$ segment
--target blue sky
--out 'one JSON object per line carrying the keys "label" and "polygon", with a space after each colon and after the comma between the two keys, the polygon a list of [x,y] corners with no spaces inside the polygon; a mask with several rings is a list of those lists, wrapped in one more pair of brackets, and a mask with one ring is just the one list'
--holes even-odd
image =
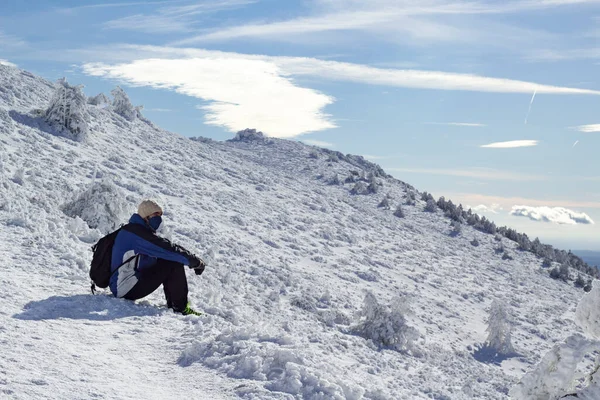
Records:
{"label": "blue sky", "polygon": [[108,93],[117,84],[125,88],[134,103],[145,105],[144,114],[164,128],[189,136],[204,136],[223,141],[245,127],[257,128],[272,136],[293,139],[367,157],[398,178],[422,189],[475,208],[485,216],[562,248],[600,250],[600,160],[597,155],[600,142],[600,80],[600,0],[463,1],[459,0],[310,0],[298,1],[248,0],[176,1],[3,1],[0,7],[0,59],[53,80],[64,76],[73,84],[84,84],[86,94]]}

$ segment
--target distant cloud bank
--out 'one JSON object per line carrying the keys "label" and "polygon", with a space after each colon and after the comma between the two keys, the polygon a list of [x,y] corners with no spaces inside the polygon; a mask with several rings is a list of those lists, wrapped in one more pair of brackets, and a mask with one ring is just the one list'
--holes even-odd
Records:
{"label": "distant cloud bank", "polygon": [[518,141],[497,142],[485,145],[479,146],[485,148],[510,148],[527,147],[536,146],[539,142],[536,140],[516,140]]}
{"label": "distant cloud bank", "polygon": [[469,208],[477,214],[486,213],[498,214],[499,212],[503,210],[503,208],[499,205],[501,204],[493,204],[489,206],[487,206],[482,204],[474,207],[468,206],[467,207],[468,210]]}
{"label": "distant cloud bank", "polygon": [[587,214],[560,207],[535,207],[516,205],[512,207],[510,214],[516,216],[527,217],[533,221],[548,222],[559,224],[566,224],[570,225],[581,224],[594,224],[594,222]]}

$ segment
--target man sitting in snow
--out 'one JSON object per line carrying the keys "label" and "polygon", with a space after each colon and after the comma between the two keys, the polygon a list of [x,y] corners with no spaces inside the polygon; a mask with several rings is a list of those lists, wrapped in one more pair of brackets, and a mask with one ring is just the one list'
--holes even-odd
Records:
{"label": "man sitting in snow", "polygon": [[196,275],[201,275],[205,267],[203,260],[181,247],[155,234],[162,222],[162,208],[152,200],[145,200],[139,205],[137,214],[133,214],[128,223],[117,233],[112,252],[110,289],[116,297],[132,300],[143,298],[153,292],[162,284],[167,302],[167,306],[177,312],[187,315],[191,314],[201,315],[190,307],[187,297],[188,289],[184,266],[187,265],[194,270]]}

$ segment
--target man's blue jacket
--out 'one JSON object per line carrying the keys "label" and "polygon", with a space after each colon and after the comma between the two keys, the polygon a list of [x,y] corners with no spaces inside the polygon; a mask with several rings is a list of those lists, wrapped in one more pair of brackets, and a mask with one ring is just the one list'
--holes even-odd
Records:
{"label": "man's blue jacket", "polygon": [[117,234],[112,251],[111,270],[112,274],[109,285],[112,293],[117,297],[124,297],[139,280],[139,271],[153,266],[159,258],[187,265],[193,264],[197,260],[195,256],[181,246],[175,245],[168,240],[157,236],[140,215],[134,213],[128,223]]}

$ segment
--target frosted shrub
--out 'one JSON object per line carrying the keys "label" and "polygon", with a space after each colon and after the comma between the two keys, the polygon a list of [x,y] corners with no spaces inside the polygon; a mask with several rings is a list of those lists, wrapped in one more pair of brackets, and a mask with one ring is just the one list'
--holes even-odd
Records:
{"label": "frosted shrub", "polygon": [[58,88],[55,92],[45,113],[45,119],[49,124],[57,129],[67,137],[73,140],[81,142],[85,140],[88,134],[88,124],[89,116],[87,110],[87,103],[86,98],[82,91],[82,86],[70,86],[64,78],[58,81]]}
{"label": "frosted shrub", "polygon": [[498,355],[507,355],[514,354],[514,350],[511,343],[511,334],[512,328],[506,305],[502,301],[494,300],[491,305],[488,321],[489,327],[485,330],[489,333],[485,344],[488,348],[493,349]]}
{"label": "frosted shrub", "polygon": [[480,244],[477,238],[475,238],[470,242],[471,244],[472,245],[476,247],[478,247]]}
{"label": "frosted shrub", "polygon": [[356,195],[364,195],[369,193],[369,190],[366,183],[362,181],[356,183],[356,185],[352,188],[351,193],[351,194]]}
{"label": "frosted shrub", "polygon": [[387,196],[382,199],[382,201],[378,204],[378,208],[390,209],[390,206],[388,197]]}
{"label": "frosted shrub", "polygon": [[403,210],[400,204],[399,203],[394,213],[394,217],[395,216],[399,218],[403,218],[405,215]]}
{"label": "frosted shrub", "polygon": [[359,314],[359,321],[352,331],[360,336],[373,341],[375,344],[387,347],[400,351],[412,350],[414,341],[419,337],[418,330],[408,325],[405,315],[409,312],[406,299],[397,299],[392,306],[380,305],[375,296],[372,292],[367,292],[364,300],[362,309]]}
{"label": "frosted shrub", "polygon": [[427,200],[427,203],[424,209],[425,211],[430,212],[435,212],[437,208],[437,205],[435,201],[431,198]]}
{"label": "frosted shrub", "polygon": [[452,227],[451,235],[456,236],[458,236],[462,231],[462,225],[460,222],[456,221],[452,221],[450,225],[451,229]]}
{"label": "frosted shrub", "polygon": [[97,95],[89,98],[88,100],[88,104],[97,106],[101,106],[110,104],[110,99],[103,93],[101,93]]}
{"label": "frosted shrub", "polygon": [[575,321],[584,334],[575,333],[563,342],[554,346],[542,359],[537,366],[526,374],[517,385],[510,390],[510,397],[516,400],[576,399],[600,399],[600,370],[597,358],[594,367],[584,372],[579,367],[584,360],[600,349],[600,309],[597,305],[600,301],[600,288],[596,281],[591,292],[584,295],[577,307]]}
{"label": "frosted shrub", "polygon": [[408,205],[414,206],[416,203],[416,196],[414,192],[409,190],[409,191],[406,192],[406,200],[405,204]]}
{"label": "frosted shrub", "polygon": [[102,232],[109,232],[117,228],[127,215],[128,204],[125,200],[125,194],[115,185],[109,181],[104,181],[95,183],[88,189],[76,196],[75,200],[64,205],[62,209],[65,214],[72,217],[79,217],[85,221],[90,228],[99,230]]}
{"label": "frosted shrub", "polygon": [[112,106],[114,111],[129,121],[134,121],[137,116],[137,110],[132,104],[128,96],[125,92],[121,87],[117,86],[116,88],[111,91],[113,98]]}

